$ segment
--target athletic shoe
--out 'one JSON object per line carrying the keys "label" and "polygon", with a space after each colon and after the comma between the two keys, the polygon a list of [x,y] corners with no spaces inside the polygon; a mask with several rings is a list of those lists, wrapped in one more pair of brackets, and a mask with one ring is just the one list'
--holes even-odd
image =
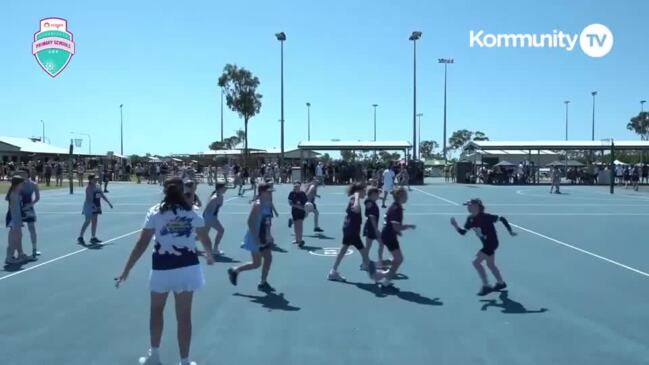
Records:
{"label": "athletic shoe", "polygon": [[500,283],[495,283],[497,284],[493,287],[493,291],[500,291],[506,288],[507,288],[507,284],[504,282]]}
{"label": "athletic shoe", "polygon": [[19,255],[17,259],[19,262],[24,263],[29,262],[33,260],[32,257],[27,255],[23,253],[24,254]]}
{"label": "athletic shoe", "polygon": [[492,292],[493,291],[492,287],[488,286],[483,286],[479,292],[476,294],[479,296],[484,296]]}
{"label": "athletic shoe", "polygon": [[224,251],[220,250],[217,250],[212,253],[213,258],[215,258],[215,259],[219,257],[224,255],[225,254]]}
{"label": "athletic shoe", "polygon": [[78,237],[77,240],[77,242],[79,245],[86,246],[86,243],[83,237]]}
{"label": "athletic shoe", "polygon": [[298,243],[299,248],[303,248],[305,246],[305,242],[306,241],[302,240]]}
{"label": "athletic shoe", "polygon": [[232,285],[236,286],[237,284],[238,272],[236,272],[233,268],[229,268],[227,272],[228,272],[229,281],[230,281]]}
{"label": "athletic shoe", "polygon": [[33,249],[32,253],[32,257],[35,259],[42,254],[40,253],[42,252],[35,250],[37,249]]}
{"label": "athletic shoe", "polygon": [[183,363],[182,362],[178,364],[182,365],[197,365],[197,363],[193,361],[189,361],[191,362]]}
{"label": "athletic shoe", "polygon": [[8,265],[17,265],[21,264],[21,261],[18,259],[12,257],[5,260],[5,264]]}
{"label": "athletic shoe", "polygon": [[288,228],[291,228],[293,224],[293,220],[294,219],[290,218],[288,220]]}
{"label": "athletic shoe", "polygon": [[394,286],[391,280],[387,278],[385,278],[381,284],[380,282],[381,287],[384,288],[393,288]]}
{"label": "athletic shoe", "polygon": [[332,281],[345,282],[346,282],[346,278],[345,278],[338,273],[337,271],[331,270],[328,275],[328,280]]}
{"label": "athletic shoe", "polygon": [[139,362],[139,364],[144,365],[161,365],[160,358],[159,360],[159,355],[155,354],[155,355],[151,353],[150,349],[148,355],[144,357],[140,357]]}
{"label": "athletic shoe", "polygon": [[262,282],[264,283],[260,283],[257,287],[258,290],[264,292],[275,292],[275,289],[267,282]]}
{"label": "athletic shoe", "polygon": [[98,244],[102,242],[101,240],[95,237],[93,237],[90,239],[90,243],[93,244]]}
{"label": "athletic shoe", "polygon": [[314,232],[324,232],[320,227],[316,227],[315,229],[314,227]]}

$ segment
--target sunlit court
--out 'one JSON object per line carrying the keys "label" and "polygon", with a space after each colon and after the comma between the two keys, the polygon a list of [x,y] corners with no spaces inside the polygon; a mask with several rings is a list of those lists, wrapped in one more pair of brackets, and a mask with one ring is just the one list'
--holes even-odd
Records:
{"label": "sunlit court", "polygon": [[[346,197],[342,187],[322,187],[320,207],[322,234],[313,235],[308,217],[305,223],[305,247],[290,244],[292,232],[286,225],[289,208],[284,201],[290,186],[278,184],[274,196],[280,215],[272,224],[277,244],[270,280],[278,291],[266,294],[256,290],[258,272],[243,273],[237,287],[230,286],[225,269],[248,258],[240,245],[249,208],[248,197],[240,198],[228,191],[221,218],[227,230],[221,246],[225,254],[213,266],[205,267],[206,285],[195,297],[192,353],[203,363],[233,362],[253,365],[270,359],[278,363],[350,363],[355,361],[424,363],[433,357],[441,362],[466,363],[488,358],[488,363],[642,363],[649,355],[644,343],[646,281],[649,277],[642,228],[649,214],[647,194],[626,192],[614,195],[598,187],[568,187],[562,195],[550,195],[545,187],[501,187],[466,185],[447,186],[432,180],[427,186],[412,187],[403,220],[417,225],[417,230],[405,232],[401,240],[405,259],[394,289],[383,290],[359,270],[360,256],[353,250],[340,267],[349,282],[339,283],[325,280],[333,259],[328,249],[339,249]],[[158,186],[115,184],[110,194],[116,208],[103,213],[99,234],[105,244],[97,249],[80,248],[73,238],[81,222],[80,197],[47,191],[39,211],[43,256],[15,272],[3,272],[0,277],[0,292],[3,299],[3,355],[24,364],[75,363],[127,364],[146,347],[148,306],[146,288],[149,268],[143,264],[136,267],[128,281],[117,290],[112,283],[133,246],[148,207],[161,198]],[[478,238],[458,236],[448,223],[451,215],[463,220],[467,213],[461,203],[475,196],[481,196],[488,211],[508,217],[518,236],[509,238],[502,230],[498,262],[510,288],[481,298],[474,296],[480,281],[469,263],[480,246]],[[174,358],[176,351],[172,308],[167,308],[167,330],[161,347],[163,357]],[[210,188],[201,184],[198,194],[207,195]],[[39,343],[39,351],[33,351],[33,343]]]}

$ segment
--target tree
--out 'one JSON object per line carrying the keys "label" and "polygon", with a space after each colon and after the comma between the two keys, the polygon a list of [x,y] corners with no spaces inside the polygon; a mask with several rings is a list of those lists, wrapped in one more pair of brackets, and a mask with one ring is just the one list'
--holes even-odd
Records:
{"label": "tree", "polygon": [[243,136],[245,140],[244,152],[246,157],[248,156],[248,123],[251,118],[258,114],[262,105],[261,101],[262,95],[256,92],[259,85],[259,79],[246,69],[228,63],[224,68],[223,73],[219,78],[218,83],[219,87],[223,88],[228,108],[237,113],[239,117],[244,119],[244,131]]}
{"label": "tree", "polygon": [[470,142],[474,132],[464,129],[453,132],[453,133],[449,139],[447,149],[452,150],[456,150],[464,146],[468,142]]}
{"label": "tree", "polygon": [[438,143],[436,141],[428,140],[424,140],[426,141],[421,141],[419,148],[419,153],[422,158],[427,159],[432,159],[434,154],[434,150],[439,147]]}
{"label": "tree", "polygon": [[341,156],[342,160],[346,162],[350,162],[354,160],[355,156],[355,154],[353,151],[347,150],[342,150],[341,152]]}
{"label": "tree", "polygon": [[473,134],[473,141],[489,141],[489,139],[486,135],[486,134],[480,131],[475,131]]}
{"label": "tree", "polygon": [[212,150],[235,149],[237,145],[239,145],[244,138],[245,134],[243,130],[240,129],[236,131],[234,136],[228,137],[223,139],[223,141],[217,141],[213,142],[209,145],[209,149]]}
{"label": "tree", "polygon": [[627,125],[627,129],[639,135],[640,135],[641,140],[649,140],[649,112],[641,112],[636,116],[632,117]]}
{"label": "tree", "polygon": [[324,153],[320,158],[322,162],[326,164],[330,162],[331,161],[331,157],[328,153]]}

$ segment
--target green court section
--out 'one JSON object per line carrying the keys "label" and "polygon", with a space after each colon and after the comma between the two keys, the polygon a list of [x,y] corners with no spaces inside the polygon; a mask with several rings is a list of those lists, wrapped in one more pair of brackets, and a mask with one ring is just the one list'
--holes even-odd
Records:
{"label": "green court section", "polygon": [[[412,190],[405,212],[405,222],[417,224],[417,230],[404,232],[402,243],[405,261],[394,291],[380,289],[359,269],[360,255],[355,252],[345,258],[340,270],[349,283],[336,283],[325,280],[334,258],[324,255],[339,247],[346,200],[343,187],[323,187],[318,203],[324,235],[314,236],[311,216],[305,223],[307,250],[291,246],[292,232],[287,226],[289,185],[277,185],[274,199],[281,216],[273,221],[273,234],[281,249],[275,252],[270,282],[278,292],[268,295],[256,290],[260,272],[243,272],[236,288],[226,278],[229,261],[203,267],[208,285],[195,296],[192,357],[199,364],[471,364],[641,364],[649,362],[646,299],[649,295],[649,269],[645,230],[649,209],[649,195],[622,190],[611,196],[604,187],[565,187],[563,195],[548,195],[548,187],[429,184]],[[74,243],[81,223],[81,193],[70,196],[64,191],[46,191],[37,209],[42,258],[17,272],[0,272],[0,347],[5,363],[30,365],[53,364],[135,364],[148,347],[148,302],[147,281],[151,257],[145,255],[122,288],[113,287],[113,278],[121,271],[148,208],[161,198],[159,186],[115,183],[108,196],[115,204],[113,211],[106,207],[100,220],[99,237],[111,243],[98,250],[85,250]],[[464,222],[466,211],[462,201],[480,196],[490,212],[506,215],[520,235],[512,238],[499,226],[501,245],[496,258],[510,290],[477,298],[480,283],[470,261],[481,245],[475,235],[460,236],[448,225],[451,215]],[[219,217],[226,229],[222,247],[231,262],[245,261],[249,257],[239,248],[249,207],[248,200],[229,191]],[[161,351],[163,364],[178,364],[173,303],[166,308],[165,329]],[[202,184],[198,190],[204,202],[208,197],[209,187]],[[25,231],[25,248],[30,245]],[[371,254],[376,258],[376,245]]]}

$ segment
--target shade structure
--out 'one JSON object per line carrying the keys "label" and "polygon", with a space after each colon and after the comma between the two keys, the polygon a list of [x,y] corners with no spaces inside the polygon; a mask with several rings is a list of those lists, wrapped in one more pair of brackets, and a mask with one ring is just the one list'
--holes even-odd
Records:
{"label": "shade structure", "polygon": [[570,160],[566,161],[555,161],[546,165],[547,166],[551,167],[558,166],[577,167],[581,167],[585,166],[584,164],[578,161],[574,160]]}

